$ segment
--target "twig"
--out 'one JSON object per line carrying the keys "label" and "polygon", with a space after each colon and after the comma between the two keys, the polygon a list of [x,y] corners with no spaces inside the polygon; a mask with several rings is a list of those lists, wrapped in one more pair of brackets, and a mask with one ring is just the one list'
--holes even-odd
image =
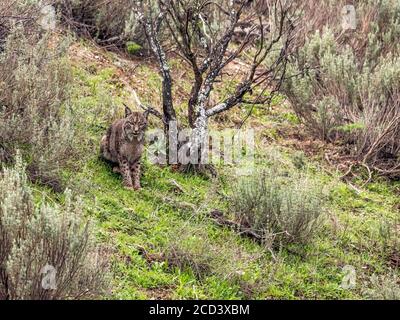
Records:
{"label": "twig", "polygon": [[365,167],[367,170],[369,175],[368,180],[360,187],[362,188],[369,183],[372,179],[372,173],[369,167],[369,166],[364,163],[360,164]]}
{"label": "twig", "polygon": [[[140,100],[137,95],[135,90],[133,88],[132,91],[132,96],[136,105],[141,108],[146,112],[150,114],[152,114],[162,120],[165,125],[165,121],[164,118],[160,112],[159,112],[154,108],[149,106],[145,106]],[[126,104],[123,105],[126,106]]]}
{"label": "twig", "polygon": [[352,188],[358,195],[362,193],[362,190],[359,189],[355,186],[349,182],[348,181],[348,186]]}
{"label": "twig", "polygon": [[186,193],[184,189],[178,184],[176,180],[172,179],[170,179],[171,183],[182,193]]}
{"label": "twig", "polygon": [[239,234],[245,236],[254,240],[261,244],[262,240],[262,236],[250,229],[245,227],[239,223],[235,222],[236,221],[229,220],[224,217],[222,212],[218,210],[214,210],[210,212],[210,216],[216,224],[221,225],[219,226],[224,226],[233,228],[238,231]]}
{"label": "twig", "polygon": [[354,164],[351,164],[349,168],[346,172],[345,174],[340,177],[340,180],[344,180],[345,176],[346,177],[351,173],[354,166]]}

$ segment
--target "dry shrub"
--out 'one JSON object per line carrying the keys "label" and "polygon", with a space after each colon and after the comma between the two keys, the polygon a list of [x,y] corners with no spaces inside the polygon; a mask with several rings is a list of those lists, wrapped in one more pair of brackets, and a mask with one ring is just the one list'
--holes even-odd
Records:
{"label": "dry shrub", "polygon": [[234,188],[235,192],[231,195],[231,209],[242,226],[258,236],[270,249],[295,243],[305,244],[311,241],[314,235],[318,232],[321,220],[320,218],[324,212],[324,201],[325,197],[321,186],[303,174],[290,173],[290,178],[287,173],[274,168],[259,170],[253,175],[239,178]]}
{"label": "dry shrub", "polygon": [[217,265],[224,265],[223,261],[224,259],[223,255],[218,255],[219,250],[210,243],[206,233],[192,227],[190,230],[184,229],[181,231],[179,236],[171,237],[171,241],[167,245],[162,257],[167,263],[170,268],[177,268],[181,270],[191,270],[197,278],[201,279],[217,271],[214,267]]}
{"label": "dry shrub", "polygon": [[142,46],[145,42],[145,38],[135,18],[133,10],[136,1],[126,0],[55,0],[55,4],[57,9],[61,14],[62,21],[79,34],[88,37],[92,38],[98,43],[105,46],[123,47],[130,43],[136,43]]}
{"label": "dry shrub", "polygon": [[397,0],[363,1],[354,1],[358,24],[356,30],[343,31],[341,21],[341,11],[347,1],[322,1],[318,2],[307,0],[301,17],[296,40],[297,48],[288,67],[288,78],[283,88],[297,114],[313,133],[326,140],[344,140],[348,146],[347,151],[358,161],[374,168],[379,172],[392,176],[400,176],[400,90],[398,84],[400,80],[400,46],[397,40],[400,35],[400,4]]}
{"label": "dry shrub", "polygon": [[398,218],[393,220],[386,217],[382,217],[379,222],[378,227],[375,234],[372,235],[375,240],[374,249],[379,251],[381,257],[387,261],[389,267],[393,269],[399,269],[400,265],[400,228],[399,230],[400,222]]}
{"label": "dry shrub", "polygon": [[36,23],[35,19],[38,17],[40,9],[34,1],[24,2],[12,0],[2,0],[0,3],[0,53],[4,46],[6,39],[15,24],[21,24],[28,30],[34,27]]}
{"label": "dry shrub", "polygon": [[[32,191],[28,184],[24,168],[19,157],[17,157],[16,166],[10,169],[5,168],[0,176],[0,299],[72,299],[98,297],[104,294],[108,284],[108,264],[100,248],[95,245],[91,223],[83,217],[82,207],[79,201],[73,202],[69,193],[66,193],[65,205],[50,205],[44,201],[39,205],[35,205],[32,196]],[[54,284],[46,281],[46,277],[52,276],[47,273],[51,269],[55,271]],[[51,289],[45,285],[51,285]]]}
{"label": "dry shrub", "polygon": [[20,149],[24,157],[29,163],[28,171],[32,180],[48,185],[56,191],[62,191],[61,182],[58,177],[60,167],[66,165],[74,156],[75,119],[68,107],[68,95],[70,80],[70,69],[64,57],[67,43],[54,41],[51,33],[43,33],[39,30],[26,30],[23,25],[17,25],[11,30],[6,42],[4,50],[0,55],[0,73],[2,77],[0,81],[0,146],[2,157],[1,161],[11,160],[16,148]]}

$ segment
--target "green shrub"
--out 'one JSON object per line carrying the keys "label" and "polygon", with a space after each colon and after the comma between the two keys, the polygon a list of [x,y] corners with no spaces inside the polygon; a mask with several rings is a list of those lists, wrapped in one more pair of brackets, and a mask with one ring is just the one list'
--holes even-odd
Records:
{"label": "green shrub", "polygon": [[[400,175],[400,90],[398,84],[400,80],[400,46],[397,40],[400,35],[400,4],[397,0],[364,1],[355,1],[358,25],[356,30],[342,31],[340,9],[347,3],[343,1],[308,1],[300,21],[301,32],[297,34],[297,49],[288,68],[288,77],[282,89],[289,99],[296,114],[315,135],[327,140],[344,139],[350,146],[349,151],[355,158],[382,173],[396,176]],[[344,128],[356,128],[356,130],[341,130]],[[325,14],[315,14],[322,11]]]}
{"label": "green shrub", "polygon": [[271,248],[275,248],[293,243],[308,243],[318,230],[320,225],[321,217],[324,212],[324,195],[321,187],[304,175],[294,173],[290,176],[275,169],[258,170],[254,175],[240,178],[233,188],[235,192],[231,195],[231,209],[242,226],[249,229],[256,234]]}
{"label": "green shrub", "polygon": [[[32,191],[28,184],[24,168],[19,157],[17,157],[16,166],[10,169],[5,168],[0,174],[0,299],[73,299],[95,297],[101,297],[108,285],[108,267],[105,257],[100,248],[95,245],[91,223],[83,218],[80,201],[73,202],[68,191],[64,205],[47,204],[43,199],[40,205],[35,205],[33,200]],[[55,270],[53,282],[47,282],[45,277],[51,276],[47,272]]]}
{"label": "green shrub", "polygon": [[135,55],[136,54],[142,50],[142,46],[132,41],[130,41],[126,43],[126,48],[129,54]]}

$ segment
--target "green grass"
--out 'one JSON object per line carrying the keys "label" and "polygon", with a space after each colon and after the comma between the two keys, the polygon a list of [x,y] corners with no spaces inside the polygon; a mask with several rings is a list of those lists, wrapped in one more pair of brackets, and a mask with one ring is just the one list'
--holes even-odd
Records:
{"label": "green grass", "polygon": [[[117,299],[142,299],[156,297],[183,299],[231,299],[254,298],[291,299],[326,299],[361,298],[361,287],[354,290],[344,290],[340,286],[343,277],[342,268],[347,264],[355,267],[359,281],[364,281],[374,273],[381,274],[387,271],[386,261],[382,258],[378,230],[380,219],[390,219],[395,217],[393,206],[397,200],[388,187],[383,195],[374,191],[366,191],[361,195],[356,194],[344,184],[325,176],[320,178],[331,184],[330,217],[335,217],[340,226],[333,226],[329,218],[316,239],[306,247],[293,245],[290,249],[276,253],[275,261],[268,250],[249,240],[244,239],[230,230],[215,226],[205,215],[210,210],[228,205],[213,190],[220,188],[226,193],[234,192],[224,180],[226,176],[214,181],[174,172],[169,169],[146,164],[142,184],[143,188],[138,193],[121,188],[121,178],[112,172],[110,166],[94,157],[85,166],[76,179],[89,180],[91,184],[84,196],[88,214],[97,220],[100,231],[100,238],[116,249],[114,265],[115,281],[113,297]],[[177,240],[183,242],[190,240],[188,250],[193,250],[195,259],[201,259],[203,252],[217,250],[218,254],[209,256],[211,271],[200,277],[191,266],[180,269],[168,266],[167,261],[157,261],[149,264],[140,253],[140,247],[153,254],[168,253],[170,243]],[[172,180],[176,181],[185,192],[175,192]],[[188,203],[194,205],[194,210],[189,207]],[[206,246],[198,251],[198,246]]]}
{"label": "green grass", "polygon": [[[206,214],[214,208],[229,211],[229,200],[226,196],[234,192],[230,170],[221,167],[219,177],[213,180],[193,175],[187,175],[175,172],[168,167],[162,168],[144,161],[144,171],[141,190],[137,192],[123,189],[120,175],[113,173],[110,166],[97,157],[98,143],[108,124],[122,112],[119,107],[128,95],[118,81],[115,70],[83,63],[74,67],[75,86],[73,90],[74,102],[81,118],[85,138],[81,142],[87,155],[80,160],[79,170],[65,170],[65,177],[72,179],[85,204],[87,214],[97,222],[99,241],[107,243],[114,249],[113,262],[114,281],[112,299],[145,299],[149,298],[196,299],[358,299],[362,298],[363,283],[373,274],[384,274],[388,272],[387,255],[387,242],[391,241],[382,230],[382,226],[393,224],[398,217],[398,184],[383,181],[369,184],[362,193],[358,194],[347,185],[339,181],[338,177],[325,174],[317,163],[312,163],[302,154],[275,146],[268,149],[257,148],[256,160],[262,165],[269,165],[275,161],[281,161],[281,165],[288,168],[288,174],[293,170],[303,170],[324,183],[329,192],[329,203],[323,228],[308,246],[293,245],[272,254],[268,249],[239,235],[232,230],[218,226]],[[135,72],[150,90],[160,92],[160,77],[150,68],[142,64]],[[265,113],[258,111],[261,120],[268,127],[282,121],[295,126],[299,120],[291,113]],[[342,269],[346,265],[352,265],[357,271],[357,287],[351,291],[340,287],[344,275]],[[186,263],[180,266],[170,262],[173,257],[181,257]],[[149,255],[166,258],[149,260],[142,254],[143,247]],[[56,201],[58,197],[40,189]],[[177,189],[174,183],[179,184],[183,192]]]}

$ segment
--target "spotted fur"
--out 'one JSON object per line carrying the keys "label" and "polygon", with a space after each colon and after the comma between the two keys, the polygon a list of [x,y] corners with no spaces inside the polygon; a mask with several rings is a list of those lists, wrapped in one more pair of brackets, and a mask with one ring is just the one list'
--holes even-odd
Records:
{"label": "spotted fur", "polygon": [[109,127],[106,134],[102,138],[100,148],[101,156],[107,160],[115,164],[113,171],[121,174],[123,179],[123,185],[128,188],[137,190],[141,188],[140,183],[140,161],[144,147],[145,132],[147,128],[147,121],[148,113],[133,112],[127,107],[125,107],[125,118],[117,120]]}

